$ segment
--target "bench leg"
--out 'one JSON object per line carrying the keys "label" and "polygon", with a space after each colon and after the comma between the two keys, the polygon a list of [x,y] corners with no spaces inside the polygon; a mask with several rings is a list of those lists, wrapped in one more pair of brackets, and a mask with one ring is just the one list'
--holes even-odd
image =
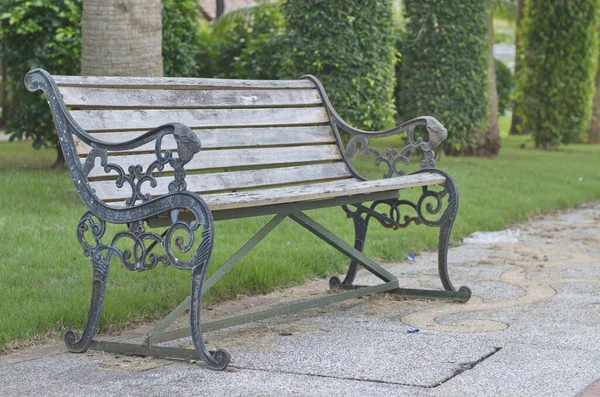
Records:
{"label": "bench leg", "polygon": [[[354,226],[355,235],[354,248],[362,253],[365,245],[368,226],[370,216],[359,209],[355,211],[350,210],[347,206],[343,206],[344,211],[347,213],[348,217],[352,217]],[[348,271],[343,281],[343,282],[336,276],[330,277],[329,284],[331,288],[339,288],[342,284],[347,286],[352,285],[359,269],[360,265],[357,260],[353,258],[350,263]]]}
{"label": "bench leg", "polygon": [[81,337],[76,330],[70,330],[65,334],[64,339],[66,345],[69,351],[77,353],[82,353],[87,351],[96,333],[102,310],[104,297],[109,270],[109,263],[110,259],[106,259],[98,252],[91,254],[93,269],[93,289],[91,303],[87,321]]}
{"label": "bench leg", "polygon": [[202,285],[204,280],[207,264],[203,263],[192,269],[191,292],[190,315],[191,337],[198,352],[208,367],[214,370],[224,370],[228,365],[231,360],[230,354],[226,351],[221,349],[211,352],[207,349],[203,338],[201,326],[201,313]]}
{"label": "bench leg", "polygon": [[[435,170],[443,174],[447,177],[444,186],[445,191],[448,196],[448,204],[440,220],[440,227],[438,251],[438,271],[444,289],[448,291],[456,291],[450,279],[448,272],[447,259],[451,232],[455,221],[458,210],[459,198],[456,185],[452,177],[445,173]],[[471,293],[469,287],[464,286],[459,291],[467,293],[470,297]]]}

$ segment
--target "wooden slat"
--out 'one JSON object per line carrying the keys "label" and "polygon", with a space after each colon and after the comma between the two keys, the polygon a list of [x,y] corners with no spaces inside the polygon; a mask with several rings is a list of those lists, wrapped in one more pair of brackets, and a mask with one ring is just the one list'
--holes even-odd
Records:
{"label": "wooden slat", "polygon": [[[327,182],[260,190],[254,190],[230,193],[212,194],[201,195],[213,212],[224,210],[259,207],[319,200],[324,200],[339,197],[359,195],[403,189],[415,187],[441,184],[445,182],[445,177],[435,173],[420,173],[387,179],[368,181],[361,181],[353,178],[339,181]],[[119,209],[126,206],[121,201],[108,204]]]}
{"label": "wooden slat", "polygon": [[444,183],[445,177],[432,173],[422,173],[394,178],[370,181],[359,181],[355,179],[298,186],[294,186],[270,189],[208,195],[202,195],[212,211],[223,210],[237,208],[245,208],[322,199],[343,196],[348,196],[400,189]]}
{"label": "wooden slat", "polygon": [[[201,142],[203,149],[215,149],[220,148],[243,147],[278,146],[291,145],[314,144],[335,143],[335,138],[330,126],[324,125],[312,126],[270,127],[225,129],[194,130]],[[95,133],[91,135],[97,139],[110,143],[125,142],[135,138],[145,133],[145,131],[129,131],[123,132]],[[176,144],[172,135],[166,135],[161,145],[165,149],[176,149]],[[152,142],[131,150],[131,152],[154,151],[156,143]],[[87,154],[92,148],[76,139],[77,151],[82,155]]]}
{"label": "wooden slat", "polygon": [[177,108],[198,108],[279,107],[318,105],[322,103],[322,99],[316,89],[286,90],[169,90],[95,88],[85,87],[62,87],[60,91],[66,105],[78,108],[158,108],[162,109]]}
{"label": "wooden slat", "polygon": [[[271,148],[248,149],[209,150],[200,152],[184,167],[187,171],[249,166],[254,167],[272,165],[330,161],[341,160],[341,155],[336,145],[320,145],[318,146],[306,146]],[[155,154],[139,154],[137,155],[113,156],[108,158],[108,163],[119,165],[127,172],[130,165],[140,164],[145,168],[156,159]],[[116,172],[112,171],[108,174],[99,165],[99,160],[96,160],[96,166],[89,174],[90,178],[97,177],[116,177]],[[170,166],[166,165],[164,171],[173,171]],[[81,158],[81,163],[85,163],[85,158]]]}
{"label": "wooden slat", "polygon": [[[350,178],[352,175],[343,162],[288,167],[282,168],[253,170],[226,172],[210,174],[198,174],[186,176],[187,190],[199,193],[204,193],[231,190],[259,188],[278,185],[304,183],[318,181]],[[122,200],[130,196],[131,190],[128,185],[122,188],[117,188],[114,180],[108,181],[97,181],[89,183],[100,199],[109,201]],[[167,177],[157,177],[157,188],[151,188],[148,183],[142,189],[143,193],[149,193],[153,196],[160,196],[168,193],[168,184],[173,180],[173,176]]]}
{"label": "wooden slat", "polygon": [[86,131],[98,131],[132,129],[151,129],[170,122],[177,122],[185,124],[191,128],[233,127],[296,125],[306,125],[324,123],[329,121],[324,107],[311,107],[309,108],[283,108],[249,109],[179,110],[77,110],[69,112],[75,121]]}
{"label": "wooden slat", "polygon": [[233,88],[240,89],[291,89],[314,88],[314,84],[310,81],[305,79],[297,80],[244,80],[222,79],[188,78],[175,78],[165,77],[161,78],[143,77],[104,77],[82,76],[58,76],[53,76],[54,80],[58,86],[80,86],[114,88],[140,88],[163,89],[229,89]]}

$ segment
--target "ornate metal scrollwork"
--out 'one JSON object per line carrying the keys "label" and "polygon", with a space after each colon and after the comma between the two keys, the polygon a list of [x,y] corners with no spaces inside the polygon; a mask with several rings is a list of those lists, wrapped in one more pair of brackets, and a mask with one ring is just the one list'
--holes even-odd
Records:
{"label": "ornate metal scrollwork", "polygon": [[388,178],[405,175],[405,171],[399,168],[400,165],[408,166],[410,163],[410,156],[418,149],[423,150],[423,158],[420,163],[420,168],[423,169],[435,168],[436,165],[434,148],[438,146],[447,135],[447,131],[435,119],[427,120],[427,129],[429,133],[429,141],[424,141],[422,137],[415,138],[414,131],[418,124],[413,124],[408,127],[408,137],[409,143],[400,151],[394,148],[387,149],[382,153],[376,149],[368,147],[368,140],[366,135],[354,135],[347,144],[345,154],[347,158],[351,158],[355,153],[360,152],[367,154],[372,154],[376,155],[374,163],[377,166],[384,164],[387,166],[387,171],[383,174],[383,178]]}
{"label": "ornate metal scrollwork", "polygon": [[[196,265],[206,260],[210,254],[210,248],[212,233],[210,225],[204,225],[201,234],[202,241],[197,251],[200,257],[188,260],[178,259],[175,253],[184,254],[190,251],[195,241],[195,232],[200,226],[199,222],[193,221],[189,224],[182,221],[176,221],[161,235],[151,232],[147,232],[142,221],[130,222],[128,229],[116,233],[109,244],[102,243],[102,239],[106,230],[106,223],[102,220],[97,218],[90,212],[86,212],[80,219],[77,229],[78,240],[83,248],[85,256],[91,257],[97,263],[109,263],[113,255],[119,258],[125,268],[129,270],[143,271],[153,269],[160,263],[165,266],[172,266],[182,269],[191,269]],[[121,249],[116,246],[124,240],[129,240],[132,244],[132,248]],[[152,251],[157,245],[162,246],[165,251],[165,255],[159,255]],[[177,232],[183,232],[184,236],[176,235]]]}
{"label": "ornate metal scrollwork", "polygon": [[[422,186],[422,193],[416,202],[403,199],[388,199],[375,201],[368,207],[361,204],[342,207],[348,216],[354,219],[361,218],[365,213],[365,223],[371,218],[375,218],[382,226],[396,230],[402,228],[408,227],[411,223],[417,224],[424,224],[428,226],[439,227],[452,220],[456,212],[455,208],[456,206],[454,197],[448,197],[448,204],[443,212],[444,204],[444,198],[449,195],[445,185],[442,185],[441,190],[437,191],[430,190],[431,186]],[[387,206],[390,208],[385,212],[380,212],[377,208],[382,206]],[[403,208],[412,209],[414,213],[411,215],[404,213]],[[355,209],[348,208],[353,206]]]}
{"label": "ornate metal scrollwork", "polygon": [[[173,129],[163,129],[156,137],[155,152],[156,160],[149,164],[145,171],[142,165],[138,164],[129,166],[127,174],[121,166],[108,162],[108,149],[94,148],[89,152],[83,166],[83,174],[87,178],[95,165],[96,159],[100,159],[100,164],[106,173],[115,171],[118,176],[114,184],[120,189],[127,184],[131,190],[131,196],[125,200],[125,204],[130,207],[135,205],[139,199],[143,203],[153,198],[149,193],[143,193],[142,188],[146,182],[152,189],[158,185],[154,172],[162,172],[168,163],[174,170],[174,181],[169,183],[169,193],[185,191],[187,187],[185,180],[186,172],[184,167],[201,148],[200,139],[187,127],[177,123],[172,123]],[[173,157],[172,150],[162,150],[162,139],[169,134],[174,134],[178,148],[178,158]]]}

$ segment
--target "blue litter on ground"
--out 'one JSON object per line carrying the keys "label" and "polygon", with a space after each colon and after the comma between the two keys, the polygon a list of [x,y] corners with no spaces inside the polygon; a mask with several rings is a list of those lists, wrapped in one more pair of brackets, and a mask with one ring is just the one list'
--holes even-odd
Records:
{"label": "blue litter on ground", "polygon": [[419,331],[419,329],[417,328],[410,328],[405,332],[408,334],[414,333],[418,333]]}
{"label": "blue litter on ground", "polygon": [[415,259],[415,255],[413,254],[408,254],[408,258],[410,261],[414,261]]}

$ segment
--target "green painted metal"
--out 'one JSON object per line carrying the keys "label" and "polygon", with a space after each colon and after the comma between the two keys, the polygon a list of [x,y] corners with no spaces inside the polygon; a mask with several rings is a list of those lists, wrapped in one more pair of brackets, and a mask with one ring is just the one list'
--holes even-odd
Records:
{"label": "green painted metal", "polygon": [[349,257],[357,261],[366,269],[384,281],[388,282],[389,281],[396,280],[396,277],[372,260],[318,223],[304,213],[298,212],[299,213],[290,214],[289,217],[308,230],[335,248]]}
{"label": "green painted metal", "polygon": [[[276,307],[256,312],[228,318],[213,321],[202,324],[202,330],[206,332],[230,327],[260,320],[280,315],[291,314],[304,310],[312,308],[319,307],[371,294],[395,290],[398,289],[398,282],[395,280],[377,285],[349,291],[330,294],[326,296]],[[154,334],[151,343],[160,343],[189,336],[190,332],[190,328],[181,328],[175,330]]]}
{"label": "green painted metal", "polygon": [[[203,294],[211,288],[226,274],[248,253],[278,225],[286,218],[286,215],[278,214],[273,218],[233,255],[216,271],[205,281],[202,293]],[[185,298],[177,307],[158,323],[148,335],[148,340],[151,341],[153,334],[161,332],[165,330],[182,314],[189,309],[190,297]]]}
{"label": "green painted metal", "polygon": [[157,357],[171,359],[202,361],[202,359],[196,350],[190,349],[164,347],[162,346],[147,346],[131,343],[115,342],[95,341],[95,340],[91,342],[89,349],[94,350],[125,355],[146,356]]}

